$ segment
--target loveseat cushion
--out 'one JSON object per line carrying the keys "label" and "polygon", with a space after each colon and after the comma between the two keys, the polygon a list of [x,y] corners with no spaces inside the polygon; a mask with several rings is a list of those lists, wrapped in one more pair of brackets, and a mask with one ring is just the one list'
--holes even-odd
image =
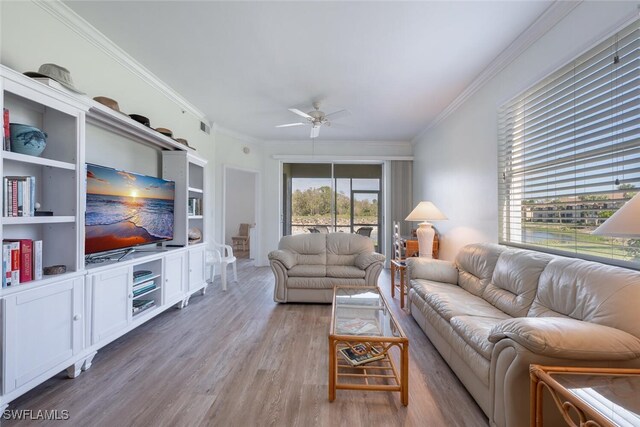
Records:
{"label": "loveseat cushion", "polygon": [[526,315],[535,297],[540,275],[552,258],[550,255],[531,251],[510,249],[502,252],[495,266],[492,278],[485,288],[482,297],[497,308],[513,317],[522,317]]}
{"label": "loveseat cushion", "polygon": [[354,262],[355,266],[363,270],[367,269],[371,265],[376,263],[385,261],[385,256],[379,253],[372,252],[370,253],[361,253],[356,257]]}
{"label": "loveseat cushion", "polygon": [[327,234],[317,233],[312,234],[296,235],[286,236],[282,237],[279,243],[279,249],[293,253],[296,258],[296,264],[315,265],[325,265],[327,260],[326,251]]}
{"label": "loveseat cushion", "polygon": [[296,265],[288,270],[288,277],[326,277],[326,265]]}
{"label": "loveseat cushion", "polygon": [[294,253],[288,250],[273,250],[268,255],[269,260],[276,260],[281,262],[287,269],[291,269],[292,267],[296,265],[297,259],[297,254]]}
{"label": "loveseat cushion", "polygon": [[366,271],[355,266],[343,265],[326,265],[326,277],[343,278],[364,278]]}
{"label": "loveseat cushion", "polygon": [[546,356],[567,359],[590,360],[628,360],[640,357],[640,339],[622,330],[583,321],[568,318],[550,317],[526,317],[502,321],[494,326],[489,335],[489,340],[494,343],[504,338],[509,338],[535,353]]}
{"label": "loveseat cushion", "polygon": [[501,317],[460,316],[452,317],[450,323],[456,333],[470,346],[488,360],[490,360],[492,351],[495,344],[488,339],[492,328],[497,324],[510,317],[505,315]]}
{"label": "loveseat cushion", "polygon": [[415,279],[411,281],[412,287],[420,297],[442,317],[449,322],[453,316],[471,315],[478,316],[494,317],[498,318],[503,317],[509,317],[481,298],[471,294],[460,287],[456,285],[430,281],[422,279]]}
{"label": "loveseat cushion", "polygon": [[357,256],[362,253],[370,253],[374,252],[374,248],[372,239],[360,235],[348,233],[331,233],[326,235],[326,265],[355,265],[355,261]]}
{"label": "loveseat cushion", "polygon": [[289,277],[287,283],[287,288],[292,289],[333,289],[333,287],[337,285],[344,286],[365,286],[366,283],[364,278],[344,278],[322,277]]}
{"label": "loveseat cushion", "polygon": [[456,258],[455,263],[459,271],[458,285],[474,295],[481,296],[484,290],[491,278],[497,261],[500,255],[506,248],[500,245],[485,243],[478,243],[465,246],[461,249]]}

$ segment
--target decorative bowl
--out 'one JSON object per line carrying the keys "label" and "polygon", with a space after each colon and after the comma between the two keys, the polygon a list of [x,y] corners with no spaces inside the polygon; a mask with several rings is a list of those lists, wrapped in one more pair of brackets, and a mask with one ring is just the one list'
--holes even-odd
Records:
{"label": "decorative bowl", "polygon": [[36,127],[24,124],[10,123],[10,135],[11,151],[23,154],[35,156],[40,156],[45,148],[46,146],[46,142],[47,134]]}

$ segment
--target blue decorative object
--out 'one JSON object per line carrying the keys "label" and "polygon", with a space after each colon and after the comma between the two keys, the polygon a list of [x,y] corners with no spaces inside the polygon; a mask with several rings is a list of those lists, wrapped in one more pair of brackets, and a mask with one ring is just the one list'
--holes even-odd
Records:
{"label": "blue decorative object", "polygon": [[46,142],[47,134],[33,126],[22,124],[10,123],[10,135],[11,151],[18,153],[35,156],[40,156],[45,148],[46,146]]}

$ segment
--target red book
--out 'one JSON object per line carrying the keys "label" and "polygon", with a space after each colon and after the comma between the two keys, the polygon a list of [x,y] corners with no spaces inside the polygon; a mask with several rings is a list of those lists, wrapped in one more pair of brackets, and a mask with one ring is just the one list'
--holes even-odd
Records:
{"label": "red book", "polygon": [[20,256],[19,243],[13,242],[11,249],[11,274],[12,278],[11,282],[15,287],[20,281],[19,273],[20,267]]}
{"label": "red book", "polygon": [[3,110],[3,140],[4,150],[10,150],[10,137],[9,114],[9,110],[5,108]]}
{"label": "red book", "polygon": [[[19,242],[19,263],[18,268],[20,272],[19,281],[20,283],[27,282],[33,280],[33,241],[29,239],[18,239],[12,240],[10,239],[6,241]],[[12,256],[13,258],[13,251]]]}

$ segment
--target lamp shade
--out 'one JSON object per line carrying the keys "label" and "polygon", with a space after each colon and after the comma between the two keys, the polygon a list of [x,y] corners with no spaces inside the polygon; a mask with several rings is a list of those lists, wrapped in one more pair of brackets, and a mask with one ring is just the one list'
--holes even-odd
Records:
{"label": "lamp shade", "polygon": [[446,220],[447,218],[432,202],[428,201],[421,201],[414,209],[405,219],[407,221],[421,221],[442,220]]}
{"label": "lamp shade", "polygon": [[592,232],[592,234],[616,237],[640,237],[640,192],[627,202],[602,224]]}

